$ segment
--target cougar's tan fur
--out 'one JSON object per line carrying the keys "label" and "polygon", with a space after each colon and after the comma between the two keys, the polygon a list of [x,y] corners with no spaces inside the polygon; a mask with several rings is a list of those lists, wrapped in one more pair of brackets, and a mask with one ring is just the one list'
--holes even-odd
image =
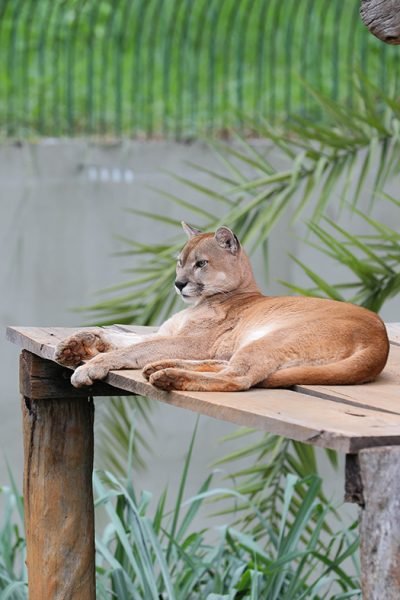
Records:
{"label": "cougar's tan fur", "polygon": [[56,359],[61,363],[75,366],[83,360],[91,359],[75,370],[72,381],[75,386],[80,387],[105,378],[110,370],[144,368],[143,373],[153,385],[167,390],[218,391],[246,390],[252,386],[285,387],[297,384],[341,385],[365,383],[374,380],[384,367],[388,356],[389,344],[384,324],[375,313],[352,304],[320,299],[299,297],[270,297],[262,295],[255,281],[249,260],[236,237],[227,227],[220,227],[216,233],[201,233],[183,224],[190,238],[180,254],[177,265],[176,291],[192,306],[176,314],[162,325],[156,334],[148,336],[127,336],[120,338],[101,330],[78,333],[60,344],[56,352]]}

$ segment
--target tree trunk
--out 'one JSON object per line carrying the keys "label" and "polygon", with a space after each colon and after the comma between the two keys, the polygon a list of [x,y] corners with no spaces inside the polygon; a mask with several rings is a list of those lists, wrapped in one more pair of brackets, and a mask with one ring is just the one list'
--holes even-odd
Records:
{"label": "tree trunk", "polygon": [[400,44],[400,0],[361,0],[360,16],[363,22],[372,34],[384,42],[390,44]]}

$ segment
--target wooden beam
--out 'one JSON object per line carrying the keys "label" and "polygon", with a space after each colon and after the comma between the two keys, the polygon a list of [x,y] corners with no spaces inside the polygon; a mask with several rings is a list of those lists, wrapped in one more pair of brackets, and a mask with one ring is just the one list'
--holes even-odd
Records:
{"label": "wooden beam", "polygon": [[[94,508],[92,487],[94,406],[91,398],[69,397],[50,399],[51,393],[45,394],[46,399],[22,397],[24,444],[24,498],[29,596],[30,600],[95,600]],[[39,358],[33,357],[32,366],[40,371]]]}
{"label": "wooden beam", "polygon": [[400,594],[400,446],[372,448],[362,450],[359,454],[359,461],[364,507],[361,512],[361,523],[360,527],[361,545],[362,595],[363,600],[399,600]]}
{"label": "wooden beam", "polygon": [[[121,395],[121,390],[117,389],[111,385],[101,382],[97,382],[90,387],[77,389],[70,382],[72,370],[64,367],[50,360],[42,359],[26,350],[23,350],[20,355],[20,393],[25,396],[31,399],[36,399],[77,398],[86,398],[89,396],[106,396]],[[122,395],[133,395],[132,391],[125,391]]]}

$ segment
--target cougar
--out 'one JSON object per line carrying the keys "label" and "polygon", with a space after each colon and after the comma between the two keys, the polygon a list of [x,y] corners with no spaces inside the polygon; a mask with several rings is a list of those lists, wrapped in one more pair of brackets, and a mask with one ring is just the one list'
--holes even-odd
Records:
{"label": "cougar", "polygon": [[154,335],[119,334],[99,329],[78,332],[60,343],[56,349],[55,360],[64,365],[76,367],[71,380],[75,387],[91,385],[95,381],[105,379],[110,370],[141,369],[151,384],[165,390],[214,391],[240,391],[255,386],[270,388],[292,386],[298,384],[321,385],[342,385],[366,383],[375,379],[385,366],[389,349],[388,337],[382,320],[374,313],[364,308],[348,303],[309,297],[272,297],[263,295],[257,286],[249,260],[236,235],[227,226],[219,227],[215,233],[203,233],[183,222],[183,227],[189,238],[177,259],[175,289],[185,303],[192,305],[164,322]]}

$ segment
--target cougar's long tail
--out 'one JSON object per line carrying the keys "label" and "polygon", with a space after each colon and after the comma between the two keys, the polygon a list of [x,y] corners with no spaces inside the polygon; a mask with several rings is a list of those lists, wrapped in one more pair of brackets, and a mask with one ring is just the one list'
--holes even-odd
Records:
{"label": "cougar's long tail", "polygon": [[383,360],[382,356],[374,360],[369,349],[364,349],[348,357],[334,363],[327,364],[298,366],[279,369],[273,373],[267,378],[258,384],[258,387],[272,388],[283,387],[289,387],[295,385],[349,385],[366,383],[374,380],[383,369],[386,363],[387,357]]}

